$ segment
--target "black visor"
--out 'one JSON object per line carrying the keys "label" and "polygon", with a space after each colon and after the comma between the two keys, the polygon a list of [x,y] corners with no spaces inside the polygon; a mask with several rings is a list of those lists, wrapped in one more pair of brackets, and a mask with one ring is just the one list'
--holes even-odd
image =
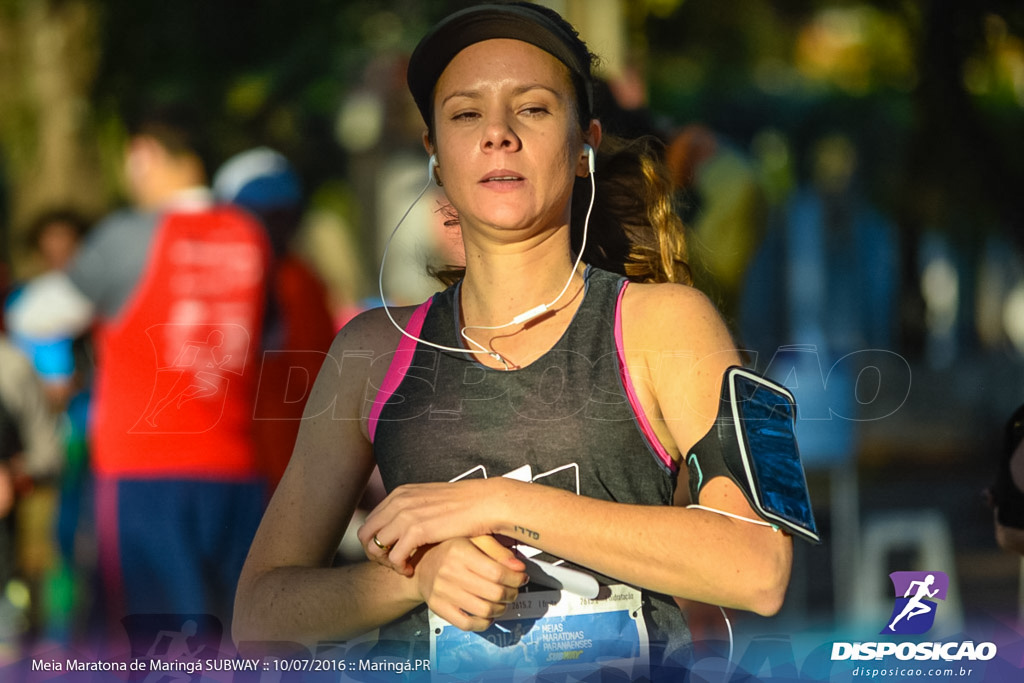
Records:
{"label": "black visor", "polygon": [[452,14],[435,26],[420,42],[411,56],[407,74],[408,86],[425,122],[431,126],[432,102],[434,87],[447,65],[460,51],[473,44],[492,39],[513,39],[529,43],[551,54],[568,67],[579,101],[581,119],[589,120],[593,107],[593,97],[590,73],[590,55],[585,45],[568,24],[562,25],[544,12],[543,8],[526,3],[518,4],[493,4],[474,6]]}

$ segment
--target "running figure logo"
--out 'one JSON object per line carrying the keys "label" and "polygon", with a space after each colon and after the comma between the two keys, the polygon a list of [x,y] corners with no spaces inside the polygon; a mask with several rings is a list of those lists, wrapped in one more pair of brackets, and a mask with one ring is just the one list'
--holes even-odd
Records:
{"label": "running figure logo", "polygon": [[893,583],[896,597],[893,611],[888,624],[881,634],[900,634],[909,635],[925,633],[933,626],[937,607],[935,600],[944,600],[947,594],[949,581],[948,577],[944,572],[938,571],[916,572],[912,571],[892,572],[890,576]]}
{"label": "running figure logo", "polygon": [[140,418],[132,428],[131,433],[203,433],[213,428],[221,418],[230,384],[242,378],[250,337],[243,326],[228,323],[219,325],[162,324],[149,328],[146,333],[156,355],[156,365],[152,393]]}

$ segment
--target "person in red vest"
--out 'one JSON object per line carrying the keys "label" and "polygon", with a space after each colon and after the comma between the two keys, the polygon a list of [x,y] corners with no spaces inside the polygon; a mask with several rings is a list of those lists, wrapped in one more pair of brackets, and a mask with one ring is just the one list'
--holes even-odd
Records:
{"label": "person in red vest", "polygon": [[[97,366],[90,434],[96,485],[98,560],[107,611],[118,634],[125,616],[141,614],[212,615],[228,626],[236,581],[263,509],[266,488],[257,468],[252,423],[271,250],[264,229],[253,217],[232,206],[215,204],[206,183],[202,129],[191,112],[172,105],[152,111],[131,124],[125,159],[127,188],[133,206],[110,214],[95,228],[67,271],[67,295],[89,309],[95,322]],[[42,328],[62,325],[29,300],[25,318]]]}

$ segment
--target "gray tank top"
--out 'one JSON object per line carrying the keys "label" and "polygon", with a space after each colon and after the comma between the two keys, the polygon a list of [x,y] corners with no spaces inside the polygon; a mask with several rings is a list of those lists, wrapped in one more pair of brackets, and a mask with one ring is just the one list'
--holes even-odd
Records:
{"label": "gray tank top", "polygon": [[[421,343],[405,341],[392,361],[369,421],[376,460],[388,492],[405,483],[449,481],[458,478],[500,476],[528,465],[534,482],[598,499],[629,504],[672,505],[677,469],[646,428],[646,422],[630,400],[629,382],[621,359],[617,320],[625,278],[590,266],[586,271],[583,301],[561,339],[543,356],[526,367],[510,371],[490,369],[477,362],[471,354],[440,351]],[[445,346],[460,347],[457,285],[436,295],[418,310],[409,327],[414,336]],[[652,662],[658,649],[673,652],[689,645],[690,634],[673,598],[644,590],[645,617],[652,644]],[[404,643],[427,646],[427,609],[423,606],[381,629],[381,641],[392,641],[405,656]]]}

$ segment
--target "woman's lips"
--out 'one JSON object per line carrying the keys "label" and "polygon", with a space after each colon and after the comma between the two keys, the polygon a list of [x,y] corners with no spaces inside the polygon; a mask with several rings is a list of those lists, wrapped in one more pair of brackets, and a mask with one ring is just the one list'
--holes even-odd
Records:
{"label": "woman's lips", "polygon": [[481,180],[482,183],[503,183],[518,182],[525,179],[519,174],[505,170],[497,170],[491,172],[484,176]]}

